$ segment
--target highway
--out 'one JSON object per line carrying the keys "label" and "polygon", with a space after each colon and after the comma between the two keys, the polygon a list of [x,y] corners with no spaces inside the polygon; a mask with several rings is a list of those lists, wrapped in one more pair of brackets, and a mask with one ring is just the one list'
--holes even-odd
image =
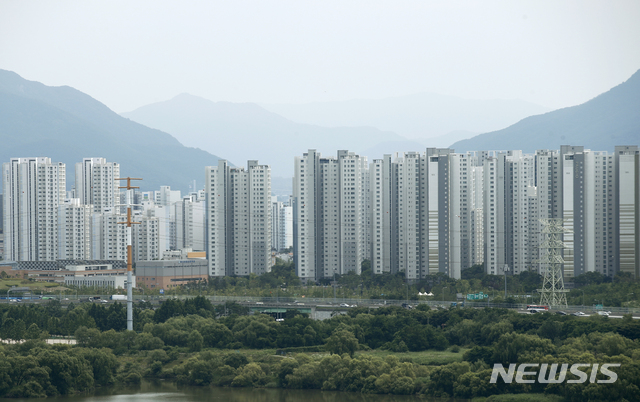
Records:
{"label": "highway", "polygon": [[[223,304],[227,302],[235,302],[253,310],[272,309],[288,309],[341,311],[345,312],[355,307],[376,308],[391,306],[401,306],[406,303],[413,308],[420,304],[427,304],[431,309],[464,308],[475,308],[498,307],[516,310],[522,314],[531,314],[526,309],[526,304],[500,304],[483,302],[467,303],[465,307],[451,307],[451,301],[429,301],[362,299],[305,298],[285,298],[222,296],[206,296],[214,305]],[[91,296],[80,296],[76,299],[75,294],[68,297],[55,298],[65,307],[72,303],[99,303],[107,306],[112,303],[126,303],[126,301],[108,299],[111,295]],[[196,297],[196,295],[164,296],[152,296],[134,295],[134,305],[144,302],[151,304],[152,308],[157,308],[162,301],[173,298],[184,299]],[[609,318],[622,318],[623,314],[632,313],[633,319],[640,319],[640,309],[617,308],[605,306],[602,310],[611,312]],[[16,305],[23,304],[46,304],[50,299],[12,299],[0,299],[0,303],[8,303]],[[582,317],[598,314],[594,307],[584,306],[569,306],[565,309],[560,310],[569,314],[579,311],[586,313]],[[553,314],[559,309],[554,309],[549,312]],[[100,297],[90,301],[94,297]]]}

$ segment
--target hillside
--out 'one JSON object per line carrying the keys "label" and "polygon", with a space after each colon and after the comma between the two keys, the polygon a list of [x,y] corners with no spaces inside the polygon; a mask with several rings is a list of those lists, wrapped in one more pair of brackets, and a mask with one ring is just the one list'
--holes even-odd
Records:
{"label": "hillside", "polygon": [[293,173],[293,158],[301,155],[309,149],[317,149],[324,155],[335,155],[339,149],[361,152],[376,144],[391,141],[401,141],[406,139],[394,133],[370,127],[343,127],[329,128],[306,124],[295,123],[252,103],[213,102],[193,95],[181,94],[168,101],[147,105],[122,115],[138,122],[170,133],[187,146],[198,146],[207,151],[215,150],[217,154],[223,155],[237,165],[246,165],[246,160],[255,159],[262,163],[271,165],[273,177],[291,177]]}
{"label": "hillside", "polygon": [[583,104],[554,111],[526,118],[504,129],[479,135],[472,138],[456,142],[450,146],[458,152],[477,150],[502,150],[521,149],[526,152],[533,152],[538,149],[559,149],[561,144],[582,145],[587,149],[613,151],[615,145],[633,145],[640,144],[640,69],[625,82]]}
{"label": "hillside", "polygon": [[74,181],[74,165],[85,157],[104,157],[108,160],[120,163],[122,176],[142,177],[141,189],[154,190],[163,184],[187,192],[189,183],[193,180],[203,183],[205,166],[217,164],[218,157],[202,150],[183,146],[180,142],[165,132],[149,128],[120,116],[95,99],[70,87],[50,87],[37,82],[29,81],[10,71],[0,70],[0,139],[3,145],[0,149],[0,162],[7,162],[12,157],[48,156],[54,161],[67,163],[68,189]]}
{"label": "hillside", "polygon": [[506,127],[528,116],[549,112],[548,108],[520,100],[475,100],[430,93],[418,93],[409,95],[379,99],[359,99],[337,102],[317,102],[302,104],[260,104],[266,109],[298,123],[313,124],[328,127],[353,126],[366,126],[375,127],[381,130],[392,131],[400,135],[428,146],[433,146],[431,139],[457,131],[466,131],[476,133],[488,132]]}

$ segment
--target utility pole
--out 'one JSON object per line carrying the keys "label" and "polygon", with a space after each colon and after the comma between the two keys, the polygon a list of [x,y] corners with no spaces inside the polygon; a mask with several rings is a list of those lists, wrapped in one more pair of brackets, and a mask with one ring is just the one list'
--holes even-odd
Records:
{"label": "utility pole", "polygon": [[127,330],[133,331],[133,321],[132,306],[133,302],[132,293],[132,258],[133,260],[132,251],[132,224],[140,224],[140,222],[132,222],[132,217],[130,197],[130,190],[138,188],[138,187],[131,186],[131,180],[143,180],[140,178],[132,178],[129,177],[125,178],[118,178],[114,180],[126,180],[128,185],[118,187],[121,189],[127,189],[126,199],[127,211],[127,222],[118,222],[118,224],[127,224]]}
{"label": "utility pole", "polygon": [[506,304],[507,294],[507,276],[508,266],[509,265],[505,264],[503,270],[504,270],[505,286],[504,297],[504,301]]}
{"label": "utility pole", "polygon": [[336,288],[335,275],[335,271],[334,269],[333,276],[333,284],[334,298],[334,302],[336,302]]}

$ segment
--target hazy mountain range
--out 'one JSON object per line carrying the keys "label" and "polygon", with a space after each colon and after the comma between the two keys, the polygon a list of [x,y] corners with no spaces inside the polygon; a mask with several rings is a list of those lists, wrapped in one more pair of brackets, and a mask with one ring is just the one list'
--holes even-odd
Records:
{"label": "hazy mountain range", "polygon": [[[170,100],[145,106],[120,116],[95,99],[70,87],[51,87],[24,79],[12,72],[0,70],[0,160],[7,161],[12,157],[47,156],[67,164],[69,187],[73,179],[73,166],[83,157],[103,156],[122,165],[122,175],[144,177],[143,189],[156,189],[163,184],[186,192],[193,180],[202,188],[204,166],[217,164],[218,155],[241,167],[251,158],[272,166],[273,187],[278,194],[288,194],[294,158],[311,148],[332,156],[339,149],[347,149],[372,158],[395,152],[422,151],[427,147],[453,147],[456,151],[521,149],[529,153],[539,149],[558,149],[561,144],[581,145],[594,150],[612,150],[615,145],[632,145],[640,142],[640,72],[635,73],[630,79],[607,92],[581,105],[523,118],[506,128],[469,138],[483,129],[542,107],[518,101],[470,101],[424,94],[376,101],[357,101],[300,105],[265,105],[301,122],[295,122],[255,103],[214,102],[188,94],[179,95]],[[435,135],[443,131],[447,133],[433,138],[408,138],[408,136]]]}
{"label": "hazy mountain range", "polygon": [[105,157],[109,161],[120,163],[122,176],[140,177],[145,180],[139,184],[144,189],[157,189],[161,185],[170,185],[173,189],[188,190],[189,183],[194,179],[202,185],[204,178],[204,166],[217,164],[218,158],[203,150],[186,147],[169,134],[123,118],[98,101],[71,87],[52,87],[24,79],[14,72],[0,69],[0,162],[7,162],[13,157],[29,157],[44,156],[51,157],[53,162],[65,162],[67,170],[67,188],[73,184],[75,163],[80,162],[83,157]]}
{"label": "hazy mountain range", "polygon": [[[135,121],[170,133],[187,146],[196,146],[226,158],[239,165],[252,158],[271,165],[273,177],[292,177],[294,156],[300,156],[309,149],[317,149],[324,155],[335,155],[337,150],[346,149],[373,158],[378,158],[387,153],[407,151],[421,151],[428,147],[445,147],[460,139],[469,138],[479,131],[452,131],[457,127],[464,126],[491,127],[502,127],[497,120],[513,123],[537,110],[547,110],[537,106],[518,101],[467,101],[462,99],[432,95],[421,95],[377,101],[360,101],[299,105],[278,105],[282,109],[299,111],[298,119],[306,118],[309,122],[295,122],[254,103],[213,102],[193,95],[181,94],[170,100],[147,105],[122,115]],[[411,126],[412,133],[431,134],[445,132],[449,134],[429,139],[420,138],[412,139],[398,134],[393,128],[404,130]],[[316,108],[323,118],[314,119],[311,112]],[[456,119],[456,109],[465,111],[460,117]],[[385,130],[373,125],[384,121]],[[430,130],[430,120],[438,130]],[[353,118],[349,119],[349,111],[353,111]],[[330,118],[335,110],[335,120]]]}
{"label": "hazy mountain range", "polygon": [[452,147],[458,152],[473,150],[500,150],[521,149],[526,152],[533,152],[538,149],[559,149],[559,145],[584,145],[586,149],[598,151],[613,151],[615,145],[640,145],[640,69],[625,82],[581,105],[561,109],[540,115],[528,117],[513,125],[498,131],[488,133],[454,143]]}
{"label": "hazy mountain range", "polygon": [[473,100],[431,93],[419,93],[410,95],[373,100],[360,99],[338,102],[318,102],[302,104],[259,104],[265,108],[295,122],[330,127],[345,127],[364,126],[375,127],[384,131],[391,131],[409,139],[426,144],[436,137],[446,136],[455,131],[463,131],[472,134],[493,131],[506,127],[526,117],[551,111],[548,108],[520,100]]}
{"label": "hazy mountain range", "polygon": [[222,156],[237,165],[245,165],[247,160],[255,159],[262,163],[271,165],[273,176],[291,177],[293,172],[293,157],[315,148],[324,154],[335,154],[337,149],[361,150],[371,145],[386,141],[404,141],[404,138],[394,133],[370,127],[348,127],[330,128],[292,122],[253,103],[214,102],[188,94],[181,94],[168,101],[151,104],[122,115],[135,121],[170,133],[187,146],[196,146]]}

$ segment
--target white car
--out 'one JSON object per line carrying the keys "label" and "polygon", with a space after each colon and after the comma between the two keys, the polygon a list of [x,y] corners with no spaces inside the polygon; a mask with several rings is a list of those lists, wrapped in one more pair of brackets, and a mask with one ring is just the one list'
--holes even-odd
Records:
{"label": "white car", "polygon": [[340,307],[350,307],[350,305],[346,303],[342,303],[341,302]]}
{"label": "white car", "polygon": [[603,316],[608,316],[612,313],[608,311],[598,311],[597,314]]}
{"label": "white car", "polygon": [[586,314],[580,311],[577,312],[573,313],[572,314],[572,315],[577,316],[585,316]]}

